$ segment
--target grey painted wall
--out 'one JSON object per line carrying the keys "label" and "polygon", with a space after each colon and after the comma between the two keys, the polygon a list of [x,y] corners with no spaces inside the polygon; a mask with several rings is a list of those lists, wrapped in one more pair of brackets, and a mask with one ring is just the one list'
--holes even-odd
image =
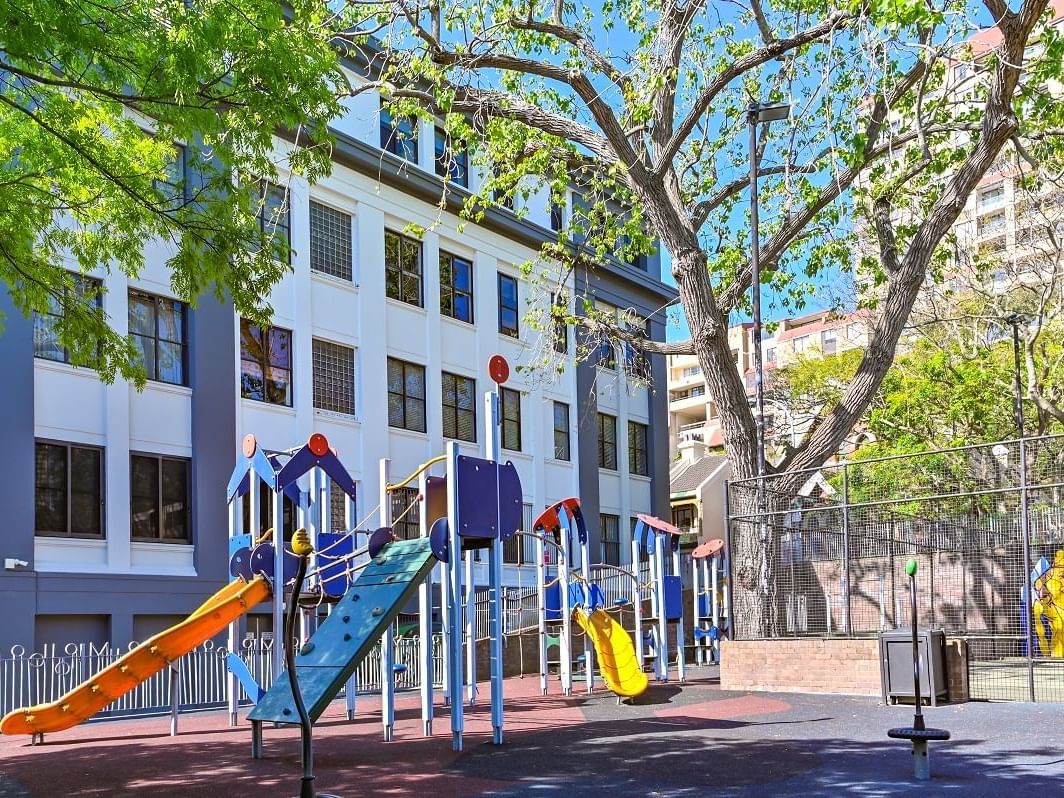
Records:
{"label": "grey painted wall", "polygon": [[225,490],[236,458],[237,433],[236,424],[236,337],[234,333],[234,307],[205,296],[191,315],[190,385],[193,389],[191,423],[193,457],[192,466],[193,517],[192,530],[195,543],[195,566],[200,577],[222,583],[228,580],[228,519]]}
{"label": "grey painted wall", "polygon": [[[3,520],[0,526],[0,559],[17,558],[33,564],[34,494],[34,419],[32,343],[33,337],[32,320],[26,318],[16,309],[6,288],[0,287],[0,314],[3,318],[0,333],[0,371],[4,376],[4,388],[0,396],[0,444],[2,448],[2,467],[0,471],[0,506]],[[0,657],[7,655],[12,644],[32,645],[36,594],[36,577],[32,570],[13,572],[0,569],[0,605],[3,609],[3,621],[0,625]]]}

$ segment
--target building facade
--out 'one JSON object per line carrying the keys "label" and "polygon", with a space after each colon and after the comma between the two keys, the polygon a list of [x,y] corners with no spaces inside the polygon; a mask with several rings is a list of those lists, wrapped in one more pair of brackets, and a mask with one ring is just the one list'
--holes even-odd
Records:
{"label": "building facade", "polygon": [[[226,485],[243,435],[253,432],[265,449],[300,446],[315,431],[324,433],[358,484],[357,518],[376,525],[381,457],[390,459],[390,478],[401,477],[457,439],[464,452],[485,456],[482,394],[491,387],[487,358],[502,353],[514,368],[503,393],[502,459],[514,461],[523,482],[526,521],[547,503],[572,495],[581,497],[592,535],[591,557],[625,563],[633,520],[638,513],[668,514],[668,414],[665,394],[626,380],[623,350],[594,362],[577,362],[577,331],[571,328],[554,345],[566,367],[559,374],[515,368],[536,364],[544,341],[526,320],[541,290],[521,273],[569,211],[551,207],[547,189],[534,191],[521,213],[490,209],[481,222],[461,227],[455,210],[481,178],[467,163],[451,182],[447,210],[440,210],[439,130],[424,121],[399,134],[374,93],[356,97],[337,124],[333,174],[315,186],[288,175],[267,189],[263,219],[291,238],[291,271],[272,292],[273,328],[262,330],[210,296],[186,307],[172,295],[163,242],[147,244],[146,267],[136,280],[101,272],[103,309],[117,331],[132,336],[144,354],[150,380],[140,393],[122,380],[105,386],[93,370],[69,366],[44,317],[24,319],[4,293],[0,360],[8,374],[0,432],[6,455],[0,497],[6,510],[0,590],[7,616],[0,632],[0,651],[71,642],[120,645],[142,639],[180,619],[228,579]],[[655,256],[633,264],[613,262],[567,285],[572,294],[647,316],[649,337],[664,339],[664,315],[655,313],[674,293],[660,281],[660,261]],[[506,583],[534,585],[531,545],[507,548]],[[665,384],[665,359],[653,357],[651,381]],[[416,522],[417,505],[395,526],[402,535]],[[402,494],[393,499],[393,514],[405,510],[414,497]],[[259,614],[247,622],[263,631],[270,618]],[[291,144],[277,140],[279,158]],[[411,224],[428,232],[412,237]]]}

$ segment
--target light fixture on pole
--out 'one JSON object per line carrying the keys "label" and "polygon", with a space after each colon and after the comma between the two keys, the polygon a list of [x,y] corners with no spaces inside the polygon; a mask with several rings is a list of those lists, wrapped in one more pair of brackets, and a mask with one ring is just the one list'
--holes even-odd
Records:
{"label": "light fixture on pole", "polygon": [[755,417],[758,478],[763,478],[765,471],[764,398],[762,353],[761,280],[759,241],[758,173],[759,163],[757,137],[757,125],[788,119],[791,105],[785,103],[765,104],[754,102],[747,107],[747,121],[749,126],[750,148],[750,194],[751,238],[752,298],[755,375]]}

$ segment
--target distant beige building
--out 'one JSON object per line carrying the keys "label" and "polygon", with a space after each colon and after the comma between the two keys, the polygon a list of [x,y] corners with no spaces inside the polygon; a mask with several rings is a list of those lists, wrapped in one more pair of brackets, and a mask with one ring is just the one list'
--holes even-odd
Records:
{"label": "distant beige building", "polygon": [[[731,473],[723,449],[724,438],[716,403],[709,397],[705,378],[695,355],[681,355],[668,358],[668,386],[671,469],[670,474],[670,499],[673,523],[689,536],[688,540],[722,538],[724,529],[724,486]],[[797,444],[813,420],[811,414],[800,415],[772,395],[772,376],[775,370],[802,357],[818,357],[864,347],[867,341],[866,317],[860,314],[841,315],[830,311],[820,311],[775,323],[773,335],[762,338],[765,379],[765,421],[769,460],[773,459],[773,450],[784,443]],[[744,379],[749,399],[753,404],[755,391],[753,324],[743,323],[729,328],[729,341],[736,367]]]}
{"label": "distant beige building", "polygon": [[[816,357],[864,347],[867,341],[867,328],[864,316],[856,314],[842,316],[830,311],[817,312],[778,322],[773,335],[764,337],[762,342],[766,387],[766,428],[796,441],[804,432],[811,420],[797,418],[771,395],[772,374],[776,368],[795,361],[799,356]],[[676,355],[668,358],[670,456],[676,461],[679,445],[686,441],[700,441],[711,451],[723,447],[723,433],[716,404],[708,395],[706,382],[696,357],[692,355]],[[729,339],[736,366],[743,378],[752,403],[754,390],[753,324],[745,323],[729,328]]]}

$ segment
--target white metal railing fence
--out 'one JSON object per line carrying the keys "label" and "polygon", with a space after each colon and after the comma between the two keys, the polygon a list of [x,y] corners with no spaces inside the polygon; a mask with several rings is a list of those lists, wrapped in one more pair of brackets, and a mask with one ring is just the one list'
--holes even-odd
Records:
{"label": "white metal railing fence", "polygon": [[[9,657],[0,658],[0,716],[16,708],[55,701],[125,655],[130,650],[80,643],[71,643],[64,646],[48,645],[41,652],[27,653],[21,645],[13,647]],[[186,710],[226,706],[227,698],[227,649],[209,642],[175,661],[179,671],[179,709]],[[108,706],[98,717],[156,714],[169,711],[171,704],[171,669],[166,667]],[[412,689],[420,686],[421,678],[418,637],[396,638],[394,663],[406,668],[395,676],[397,689]],[[267,690],[272,682],[270,655],[272,639],[246,639],[241,655],[256,681]],[[378,693],[381,685],[379,644],[360,664],[357,671],[358,693]],[[442,688],[442,642],[438,635],[433,641],[435,687]],[[240,700],[247,703],[247,697],[241,687]]]}

